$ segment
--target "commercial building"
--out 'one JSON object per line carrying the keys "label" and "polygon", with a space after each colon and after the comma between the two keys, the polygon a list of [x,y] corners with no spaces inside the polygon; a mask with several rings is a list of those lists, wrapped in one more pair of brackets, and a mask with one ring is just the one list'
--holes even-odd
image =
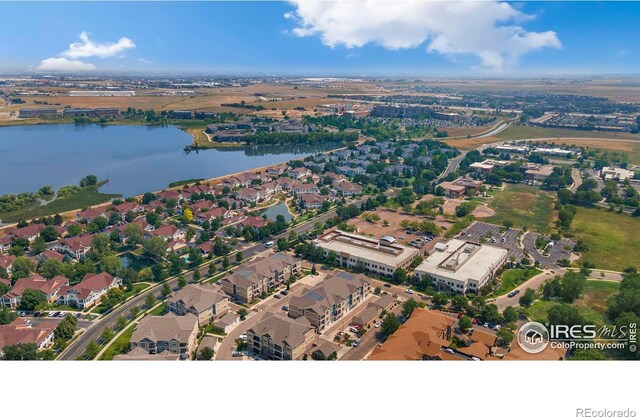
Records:
{"label": "commercial building", "polygon": [[349,311],[362,302],[371,292],[371,280],[362,274],[355,274],[343,271],[335,275],[325,278],[322,282],[297,296],[292,297],[289,304],[289,316],[293,318],[305,317],[314,328],[320,331],[343,316]]}
{"label": "commercial building", "polygon": [[316,337],[314,329],[306,323],[304,319],[296,320],[283,316],[275,315],[272,313],[267,313],[262,320],[246,332],[248,345],[253,354],[257,355],[265,359],[274,360],[294,360],[301,359],[306,351],[310,349]]}
{"label": "commercial building", "polygon": [[627,179],[631,179],[635,176],[634,172],[626,169],[615,167],[603,167],[600,174],[602,178],[606,180],[623,181]]}
{"label": "commercial building", "polygon": [[54,108],[28,108],[24,109],[20,109],[18,115],[19,118],[26,118],[47,117],[52,117],[58,115],[58,111]]}
{"label": "commercial building", "polygon": [[332,230],[313,241],[313,245],[322,249],[326,257],[332,252],[336,254],[336,258],[341,266],[349,267],[362,266],[367,272],[387,277],[392,277],[395,270],[399,268],[408,268],[414,258],[421,253],[418,249],[398,244],[392,236],[385,236],[379,239],[353,233],[349,233],[338,230]]}
{"label": "commercial building", "polygon": [[497,247],[455,239],[437,247],[436,251],[421,263],[414,271],[414,279],[421,281],[430,278],[439,290],[463,294],[467,292],[476,292],[481,288],[493,277],[495,273],[507,260],[507,250]]}

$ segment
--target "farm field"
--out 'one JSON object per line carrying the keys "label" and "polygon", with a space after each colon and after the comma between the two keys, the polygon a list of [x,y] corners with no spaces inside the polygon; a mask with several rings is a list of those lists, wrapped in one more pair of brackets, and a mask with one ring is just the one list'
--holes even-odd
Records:
{"label": "farm field", "polygon": [[640,268],[640,226],[640,219],[625,215],[600,209],[578,207],[571,227],[576,239],[584,241],[589,247],[589,251],[582,254],[581,260],[593,262],[598,269],[621,271],[628,266],[634,266]]}
{"label": "farm field", "polygon": [[493,197],[488,200],[489,207],[497,213],[494,215],[483,220],[495,224],[501,225],[506,221],[512,222],[514,227],[519,228],[527,227],[527,229],[545,233],[549,232],[553,214],[552,205],[554,199],[552,195],[537,188],[525,185],[517,184],[505,184],[503,191],[495,191],[491,192]]}

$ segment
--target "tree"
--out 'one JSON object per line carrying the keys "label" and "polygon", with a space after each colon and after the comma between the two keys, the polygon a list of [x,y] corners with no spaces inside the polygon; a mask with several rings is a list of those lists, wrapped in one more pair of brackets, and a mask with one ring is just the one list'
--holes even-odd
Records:
{"label": "tree", "polygon": [[112,329],[110,327],[106,326],[103,330],[100,336],[100,340],[101,340],[103,344],[109,341],[114,337],[114,333]]}
{"label": "tree", "polygon": [[172,292],[171,288],[167,282],[165,282],[162,287],[161,292],[162,297],[164,298],[168,297],[171,293]]}
{"label": "tree", "polygon": [[566,304],[557,304],[548,309],[548,320],[550,325],[566,325],[570,327],[576,325],[580,325],[585,323],[579,311],[576,307]]}
{"label": "tree", "polygon": [[132,318],[133,318],[137,317],[140,313],[141,310],[139,306],[135,305],[130,309],[130,314]]}
{"label": "tree", "polygon": [[183,211],[183,217],[186,223],[190,223],[193,222],[194,217],[193,212],[189,207],[186,207]]}
{"label": "tree", "polygon": [[310,272],[312,276],[313,275],[317,275],[317,272],[315,264],[313,264]]}
{"label": "tree", "polygon": [[191,227],[189,227],[186,233],[185,238],[187,242],[190,242],[192,240],[196,233],[194,229]]}
{"label": "tree", "polygon": [[145,299],[145,305],[147,309],[151,309],[156,302],[156,298],[151,292],[149,293],[148,293]]}
{"label": "tree", "polygon": [[142,243],[144,236],[142,228],[140,225],[133,223],[126,225],[124,229],[124,236],[128,244],[136,245]]}
{"label": "tree", "polygon": [[496,323],[501,321],[501,316],[496,305],[494,304],[486,304],[482,309],[480,315],[482,321],[487,322]]}
{"label": "tree", "polygon": [[100,266],[101,270],[113,276],[117,276],[122,270],[122,263],[119,257],[115,255],[109,255],[103,257],[100,262]]}
{"label": "tree", "polygon": [[524,307],[529,307],[533,302],[535,298],[535,292],[532,288],[527,288],[525,292],[521,297],[519,300],[519,304]]}
{"label": "tree", "polygon": [[150,192],[145,192],[142,198],[142,203],[146,205],[147,204],[151,203],[151,202],[156,200],[157,196],[154,194]]}
{"label": "tree", "polygon": [[462,333],[466,333],[471,329],[473,325],[472,321],[468,316],[464,315],[458,321],[458,327]]}
{"label": "tree", "polygon": [[109,254],[111,250],[110,239],[109,237],[103,234],[98,234],[93,236],[92,243],[92,248],[94,253],[100,258],[105,255]]}
{"label": "tree", "polygon": [[579,298],[584,290],[584,286],[586,281],[586,277],[582,274],[571,271],[566,272],[561,280],[561,288],[562,300],[567,303],[571,303]]}
{"label": "tree", "polygon": [[91,340],[87,346],[82,356],[85,359],[90,360],[96,357],[100,351],[101,348],[95,340]]}
{"label": "tree", "polygon": [[238,251],[237,250],[235,258],[237,264],[238,263],[242,262],[243,258],[243,255],[241,251]]}
{"label": "tree", "polygon": [[13,311],[9,309],[5,306],[3,306],[0,310],[0,325],[5,325],[10,323],[17,318],[18,314]]}
{"label": "tree", "polygon": [[18,256],[14,261],[12,265],[12,279],[14,280],[28,277],[32,275],[35,269],[35,263],[30,259],[23,256]]}
{"label": "tree", "polygon": [[216,267],[214,262],[211,262],[208,267],[208,276],[211,277],[215,274],[216,270]]}
{"label": "tree", "polygon": [[38,348],[36,344],[32,343],[28,343],[22,344],[6,346],[3,349],[2,360],[9,360],[13,361],[22,360],[37,360],[39,355],[38,354]]}
{"label": "tree", "polygon": [[438,292],[432,297],[432,301],[435,308],[438,309],[442,309],[449,301],[449,300],[446,294]]}
{"label": "tree", "polygon": [[152,257],[157,258],[162,258],[165,253],[167,248],[167,244],[163,238],[155,236],[157,237],[152,237],[144,241],[143,246],[146,254]]}
{"label": "tree", "polygon": [[382,319],[381,326],[381,330],[384,335],[388,337],[395,332],[399,328],[400,324],[399,320],[395,315],[391,313],[387,313],[387,315]]}
{"label": "tree", "polygon": [[199,282],[200,281],[202,277],[201,274],[200,269],[199,267],[195,269],[193,273],[193,280],[197,282]]}
{"label": "tree", "polygon": [[98,184],[97,183],[97,179],[96,175],[93,174],[89,174],[81,179],[79,183],[80,187],[86,187],[90,186]]}
{"label": "tree", "polygon": [[50,279],[58,275],[62,274],[63,266],[61,262],[56,259],[52,258],[48,258],[39,266],[38,272],[41,276],[47,279]]}
{"label": "tree", "polygon": [[42,237],[43,238],[45,242],[50,242],[54,241],[58,239],[58,233],[54,227],[50,225],[48,225],[43,228],[40,233],[40,237]]}
{"label": "tree", "polygon": [[409,299],[403,303],[402,311],[402,315],[407,318],[409,318],[412,314],[415,309],[419,306],[417,301],[413,299]]}
{"label": "tree", "polygon": [[519,316],[517,312],[514,307],[510,306],[507,306],[503,312],[503,317],[505,322],[508,323],[515,323],[518,319]]}
{"label": "tree", "polygon": [[245,320],[248,313],[248,311],[244,308],[242,308],[237,311],[239,312],[237,312],[241,320],[243,321]]}
{"label": "tree", "polygon": [[204,360],[209,360],[213,359],[214,353],[215,353],[213,349],[211,347],[207,346],[208,347],[203,348],[200,354],[201,354],[201,358]]}
{"label": "tree", "polygon": [[407,275],[406,271],[402,268],[398,268],[394,271],[393,276],[393,281],[395,284],[399,284],[403,282],[407,279]]}
{"label": "tree", "polygon": [[184,275],[180,275],[178,278],[178,287],[180,288],[184,288],[187,284],[186,277],[185,279]]}
{"label": "tree", "polygon": [[71,339],[75,333],[77,329],[77,325],[78,321],[76,317],[70,314],[67,314],[64,319],[60,322],[54,331],[54,338],[58,341],[67,341]]}
{"label": "tree", "polygon": [[47,248],[46,244],[43,238],[41,237],[37,237],[31,244],[31,253],[36,255],[41,253],[45,251]]}
{"label": "tree", "polygon": [[83,231],[81,226],[75,223],[73,223],[67,228],[67,232],[69,236],[73,237],[81,234]]}
{"label": "tree", "polygon": [[223,269],[225,269],[229,268],[230,264],[230,263],[229,259],[227,255],[224,255],[222,262]]}
{"label": "tree", "polygon": [[28,311],[39,310],[43,309],[47,303],[46,297],[44,293],[38,290],[29,288],[24,290],[21,299],[19,306],[20,310],[24,310]]}
{"label": "tree", "polygon": [[510,345],[513,340],[514,337],[511,331],[506,327],[502,327],[497,333],[497,341],[498,345],[504,348],[506,348]]}

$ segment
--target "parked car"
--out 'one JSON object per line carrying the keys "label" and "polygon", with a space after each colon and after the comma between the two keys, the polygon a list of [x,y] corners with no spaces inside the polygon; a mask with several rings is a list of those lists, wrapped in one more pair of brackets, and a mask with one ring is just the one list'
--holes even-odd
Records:
{"label": "parked car", "polygon": [[501,325],[497,324],[492,328],[496,331],[497,331],[501,329]]}
{"label": "parked car", "polygon": [[381,326],[381,322],[376,322],[374,326],[376,328],[380,328]]}
{"label": "parked car", "polygon": [[349,329],[350,332],[354,333],[358,333],[358,329],[352,326]]}
{"label": "parked car", "polygon": [[285,296],[288,295],[288,291],[287,290],[283,290],[279,293]]}
{"label": "parked car", "polygon": [[275,293],[274,298],[279,299],[281,298],[281,295],[277,294],[276,295]]}
{"label": "parked car", "polygon": [[409,289],[408,288],[405,292],[408,294],[412,294],[414,293],[413,290]]}
{"label": "parked car", "polygon": [[56,312],[52,311],[51,310],[48,314],[48,317],[52,317],[54,316]]}
{"label": "parked car", "polygon": [[243,353],[238,351],[233,351],[232,353],[232,357],[242,357],[243,355]]}
{"label": "parked car", "polygon": [[389,288],[393,286],[392,285],[388,283],[386,283],[382,286]]}
{"label": "parked car", "polygon": [[360,342],[359,338],[358,340],[356,340],[354,341],[352,346],[355,347],[359,346]]}
{"label": "parked car", "polygon": [[282,305],[282,310],[287,311],[289,311],[289,307],[288,305],[284,305],[283,307]]}

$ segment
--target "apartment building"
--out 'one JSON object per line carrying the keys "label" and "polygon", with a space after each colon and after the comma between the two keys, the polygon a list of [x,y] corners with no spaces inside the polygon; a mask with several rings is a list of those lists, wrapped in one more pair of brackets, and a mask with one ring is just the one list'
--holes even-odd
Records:
{"label": "apartment building", "polygon": [[314,329],[306,323],[304,319],[296,320],[283,316],[267,313],[262,320],[255,325],[246,332],[248,345],[250,350],[253,354],[269,360],[296,360],[301,359],[314,343],[316,337]]}
{"label": "apartment building", "polygon": [[198,317],[192,314],[187,314],[183,316],[178,316],[171,313],[163,316],[147,316],[142,319],[137,326],[131,338],[130,345],[132,350],[139,348],[146,350],[150,355],[157,354],[167,351],[176,354],[190,356],[195,349],[197,344],[198,322]]}
{"label": "apartment building", "polygon": [[189,314],[193,314],[198,317],[198,322],[201,327],[224,315],[229,311],[229,297],[220,293],[211,285],[188,285],[167,297],[169,311],[179,316],[183,316]]}
{"label": "apartment building", "polygon": [[295,318],[305,317],[313,327],[321,331],[359,304],[371,293],[371,280],[362,274],[355,274],[343,271],[327,278],[317,285],[306,291],[300,296],[293,296],[289,304],[289,317]]}

